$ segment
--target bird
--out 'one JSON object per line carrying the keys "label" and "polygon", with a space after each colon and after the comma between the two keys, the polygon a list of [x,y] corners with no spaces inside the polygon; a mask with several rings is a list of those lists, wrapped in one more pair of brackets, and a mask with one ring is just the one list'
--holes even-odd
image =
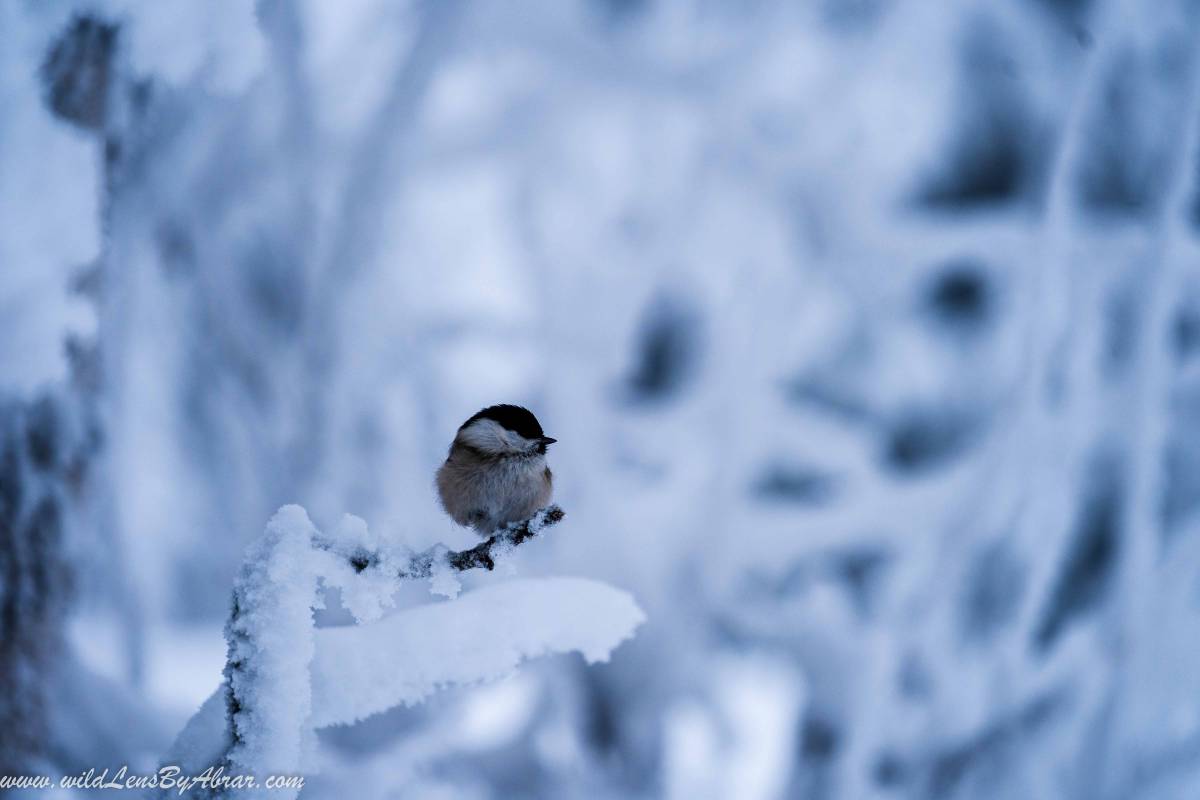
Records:
{"label": "bird", "polygon": [[437,471],[436,484],[442,506],[454,521],[485,538],[509,523],[524,521],[549,504],[553,489],[553,475],[546,461],[547,447],[558,440],[545,435],[535,415],[523,406],[500,404],[482,409],[470,417],[458,428],[445,461]]}

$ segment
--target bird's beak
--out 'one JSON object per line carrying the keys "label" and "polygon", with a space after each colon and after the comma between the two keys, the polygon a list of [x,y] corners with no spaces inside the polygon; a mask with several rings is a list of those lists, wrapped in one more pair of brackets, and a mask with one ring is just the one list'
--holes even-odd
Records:
{"label": "bird's beak", "polygon": [[553,438],[544,436],[539,439],[541,444],[546,445],[552,444],[557,442],[557,440]]}

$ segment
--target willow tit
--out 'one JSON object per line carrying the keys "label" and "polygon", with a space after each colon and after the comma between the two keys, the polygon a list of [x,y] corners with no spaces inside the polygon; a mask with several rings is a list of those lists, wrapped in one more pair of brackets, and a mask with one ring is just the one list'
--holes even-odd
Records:
{"label": "willow tit", "polygon": [[452,519],[486,537],[507,523],[523,521],[548,504],[552,493],[552,473],[545,460],[546,448],[557,440],[544,435],[537,418],[528,410],[519,406],[503,404],[489,407],[477,412],[461,425],[449,449],[448,457],[437,472],[436,481],[441,503]]}

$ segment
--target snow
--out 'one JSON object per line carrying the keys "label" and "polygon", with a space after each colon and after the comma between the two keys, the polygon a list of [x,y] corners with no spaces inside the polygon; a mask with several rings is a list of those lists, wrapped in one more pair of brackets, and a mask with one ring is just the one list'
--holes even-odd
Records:
{"label": "snow", "polygon": [[311,699],[309,669],[314,650],[312,609],[318,604],[317,579],[322,559],[311,545],[317,531],[302,508],[292,505],[281,508],[268,523],[265,535],[247,549],[243,570],[234,588],[235,609],[225,631],[229,647],[226,680],[239,705],[231,720],[236,738],[227,755],[232,764],[249,774],[293,774],[311,745]]}
{"label": "snow", "polygon": [[430,590],[431,594],[453,599],[457,598],[462,589],[462,584],[455,571],[439,555],[435,553],[430,581]]}
{"label": "snow", "polygon": [[317,636],[317,650],[313,665],[313,720],[316,725],[348,724],[399,705],[417,703],[442,686],[469,684],[503,677],[525,660],[557,653],[579,652],[588,663],[607,662],[613,650],[642,624],[646,617],[630,595],[597,581],[579,578],[516,579],[467,592],[455,600],[414,608],[369,625],[320,629]]}
{"label": "snow", "polygon": [[[321,563],[321,575],[325,585],[339,589],[342,604],[358,622],[377,620],[393,603],[393,595],[396,589],[396,576],[407,563],[410,555],[406,550],[393,548],[385,537],[372,533],[364,519],[346,513],[329,539],[333,554],[337,554],[337,558],[322,558]],[[359,573],[348,563],[347,555],[373,553],[373,562]]]}
{"label": "snow", "polygon": [[187,722],[163,756],[162,763],[179,767],[182,774],[200,774],[204,769],[220,760],[228,744],[226,700],[224,689],[218,689],[209,696]]}

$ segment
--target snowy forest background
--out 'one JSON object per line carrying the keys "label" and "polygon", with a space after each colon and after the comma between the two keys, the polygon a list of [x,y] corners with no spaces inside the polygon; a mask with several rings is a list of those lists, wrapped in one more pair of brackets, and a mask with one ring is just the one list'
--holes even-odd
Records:
{"label": "snowy forest background", "polygon": [[[453,686],[347,726],[316,727],[303,798],[901,798],[1196,799],[1200,788],[1200,7],[1194,0],[804,0],[532,0],[295,0],[0,0],[0,764],[5,772],[59,774],[120,764],[151,771],[222,678],[231,592],[247,551],[280,505],[298,502],[322,530],[350,511],[386,541],[414,548],[473,545],[438,509],[430,481],[457,424],[483,405],[514,401],[534,408],[549,435],[565,520],[493,572],[464,574],[462,600],[437,598],[419,581],[400,589],[394,618],[438,603],[505,642],[528,625],[561,623],[585,640],[610,617],[579,597],[561,608],[525,592],[526,617],[471,600],[576,575],[630,593],[646,621],[616,649],[530,659],[504,680]],[[322,628],[354,622],[332,593],[316,622]],[[419,648],[395,653],[395,672],[431,667]]]}

